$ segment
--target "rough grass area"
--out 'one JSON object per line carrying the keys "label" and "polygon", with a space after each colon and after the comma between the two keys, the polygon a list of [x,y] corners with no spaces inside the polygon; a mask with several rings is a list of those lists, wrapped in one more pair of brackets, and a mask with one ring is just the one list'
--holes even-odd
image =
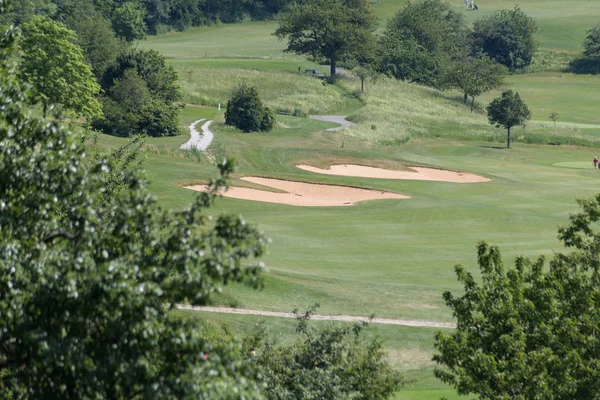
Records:
{"label": "rough grass area", "polygon": [[257,87],[264,103],[276,111],[295,115],[339,113],[348,112],[361,106],[361,102],[355,97],[332,85],[323,84],[323,80],[302,74],[274,71],[265,71],[242,69],[221,69],[196,67],[183,64],[176,64],[175,68],[179,74],[184,94],[184,101],[193,104],[216,106],[220,103],[224,107],[235,85],[243,82]]}

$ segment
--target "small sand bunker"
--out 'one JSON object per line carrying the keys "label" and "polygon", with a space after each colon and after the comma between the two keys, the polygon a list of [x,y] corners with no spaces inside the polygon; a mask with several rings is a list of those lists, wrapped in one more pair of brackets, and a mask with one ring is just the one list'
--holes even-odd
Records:
{"label": "small sand bunker", "polygon": [[487,182],[491,179],[472,174],[431,168],[419,167],[409,167],[416,172],[408,171],[397,171],[359,165],[347,164],[343,165],[333,165],[328,169],[323,169],[305,165],[297,165],[296,167],[307,171],[322,174],[342,176],[388,179],[418,180],[429,181],[436,181],[460,183],[472,183]]}
{"label": "small sand bunker", "polygon": [[[252,177],[243,177],[242,180],[284,191],[285,193],[270,192],[256,189],[237,187],[230,187],[226,192],[222,193],[224,197],[298,206],[350,206],[361,201],[383,199],[406,199],[411,197],[390,192],[350,187],[307,183],[266,178]],[[188,186],[188,190],[205,191],[209,189],[206,185]]]}

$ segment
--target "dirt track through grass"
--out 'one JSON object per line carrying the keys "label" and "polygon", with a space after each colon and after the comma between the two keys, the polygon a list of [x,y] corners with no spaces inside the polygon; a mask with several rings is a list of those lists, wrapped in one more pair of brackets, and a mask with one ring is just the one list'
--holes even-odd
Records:
{"label": "dirt track through grass", "polygon": [[[453,323],[433,321],[380,318],[362,316],[340,315],[316,315],[311,315],[310,320],[351,322],[366,322],[375,324],[398,325],[402,326],[419,327],[447,328],[451,329],[457,326]],[[199,306],[184,305],[180,304],[176,308],[183,310],[233,314],[244,315],[255,315],[271,317],[288,318],[297,318],[297,315],[293,313],[261,310],[256,310],[221,307]]]}

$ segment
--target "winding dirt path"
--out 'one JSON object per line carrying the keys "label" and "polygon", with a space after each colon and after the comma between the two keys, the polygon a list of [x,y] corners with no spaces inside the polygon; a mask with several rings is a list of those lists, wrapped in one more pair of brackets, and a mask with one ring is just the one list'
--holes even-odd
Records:
{"label": "winding dirt path", "polygon": [[310,115],[309,118],[311,119],[323,121],[327,122],[331,122],[340,124],[340,127],[329,128],[325,130],[329,131],[336,131],[348,127],[355,126],[356,124],[346,120],[346,116],[323,115]]}
{"label": "winding dirt path", "polygon": [[197,149],[202,151],[206,150],[212,141],[214,136],[209,127],[212,121],[213,120],[209,120],[203,124],[201,128],[202,132],[202,136],[195,128],[197,124],[206,120],[204,119],[199,119],[199,120],[192,122],[189,127],[191,138],[185,143],[180,146],[180,149]]}
{"label": "winding dirt path", "polygon": [[[395,325],[417,327],[447,328],[449,329],[456,328],[456,324],[448,322],[397,319],[387,318],[373,318],[362,316],[338,315],[317,315],[311,315],[311,320],[332,321],[355,322],[359,322],[363,321],[376,324]],[[296,319],[296,315],[292,313],[272,311],[243,309],[224,307],[196,306],[177,304],[177,309],[183,310],[245,315],[252,315]]]}

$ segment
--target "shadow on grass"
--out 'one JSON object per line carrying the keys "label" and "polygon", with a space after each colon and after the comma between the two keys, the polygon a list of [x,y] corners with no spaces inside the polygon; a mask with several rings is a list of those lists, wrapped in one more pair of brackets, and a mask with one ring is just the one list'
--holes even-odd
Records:
{"label": "shadow on grass", "polygon": [[484,145],[478,147],[485,148],[500,150],[504,150],[508,148],[505,146],[491,146],[487,145],[483,146]]}
{"label": "shadow on grass", "polygon": [[570,62],[567,68],[567,72],[578,74],[587,74],[596,75],[600,73],[600,57],[580,57]]}

